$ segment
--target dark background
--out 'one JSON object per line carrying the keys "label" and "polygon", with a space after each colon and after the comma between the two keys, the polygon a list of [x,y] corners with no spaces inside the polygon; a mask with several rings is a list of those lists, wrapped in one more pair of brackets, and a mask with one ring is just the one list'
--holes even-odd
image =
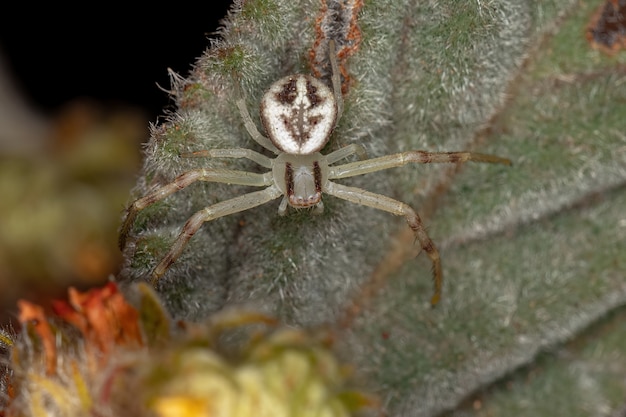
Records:
{"label": "dark background", "polygon": [[[48,305],[50,299],[64,299],[68,285],[83,289],[100,285],[119,269],[122,259],[116,243],[118,228],[141,165],[141,144],[149,138],[148,126],[174,104],[168,95],[156,85],[169,89],[168,67],[185,77],[198,57],[202,55],[231,4],[228,0],[210,0],[202,4],[181,1],[143,5],[87,2],[83,8],[55,3],[12,2],[4,8],[0,22],[0,61],[2,68],[0,83],[0,110],[4,116],[0,126],[0,210],[0,325],[15,320],[17,313],[16,300],[21,298]],[[21,231],[13,234],[2,234],[8,229]],[[8,228],[6,221],[19,228]]]}
{"label": "dark background", "polygon": [[232,2],[228,0],[211,0],[200,5],[181,2],[167,3],[167,7],[152,5],[143,10],[131,9],[131,3],[116,5],[108,2],[104,8],[97,3],[90,3],[89,9],[60,9],[58,4],[50,11],[29,2],[13,3],[11,13],[4,13],[3,23],[0,27],[0,52],[18,89],[32,106],[46,115],[52,116],[65,104],[77,98],[90,98],[108,105],[127,104],[144,108],[152,122],[170,102],[166,94],[157,87],[156,82],[165,89],[169,88],[168,67],[183,75],[187,74],[195,60],[209,45],[208,38],[218,36],[213,33]]}

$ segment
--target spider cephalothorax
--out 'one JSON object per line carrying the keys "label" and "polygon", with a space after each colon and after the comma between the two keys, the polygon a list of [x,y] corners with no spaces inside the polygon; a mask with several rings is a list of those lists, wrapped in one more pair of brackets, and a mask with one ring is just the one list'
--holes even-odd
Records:
{"label": "spider cephalothorax", "polygon": [[410,151],[338,165],[333,164],[355,154],[362,156],[365,152],[360,145],[352,144],[325,155],[320,153],[340,119],[344,107],[334,42],[329,41],[329,59],[332,70],[332,90],[320,80],[309,75],[297,74],[284,77],[272,84],[261,100],[260,116],[268,138],[259,133],[242,99],[237,102],[246,130],[257,143],[277,156],[273,159],[252,150],[242,148],[205,150],[194,152],[195,156],[218,158],[246,158],[270,170],[262,174],[221,169],[197,169],[185,172],[166,185],[135,201],[128,209],[120,234],[120,248],[124,247],[130,229],[138,212],[148,206],[198,181],[205,181],[262,187],[266,188],[208,206],[192,215],[186,223],[169,251],[152,272],[153,281],[158,280],[181,254],[187,243],[205,222],[252,208],[284,196],[277,210],[281,216],[286,214],[288,206],[296,208],[314,207],[314,212],[321,212],[323,208],[322,195],[328,194],[358,204],[404,216],[433,265],[434,292],[430,303],[435,304],[440,300],[442,281],[441,264],[438,251],[426,232],[418,214],[406,204],[383,195],[340,184],[332,181],[414,163],[457,163],[467,161],[510,164],[510,160],[495,156],[469,152],[442,152]]}

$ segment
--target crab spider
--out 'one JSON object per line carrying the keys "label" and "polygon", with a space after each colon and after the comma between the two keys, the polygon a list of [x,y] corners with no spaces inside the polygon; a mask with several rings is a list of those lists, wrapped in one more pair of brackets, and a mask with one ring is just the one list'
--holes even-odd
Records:
{"label": "crab spider", "polygon": [[262,98],[260,106],[260,115],[267,137],[259,133],[241,97],[236,103],[247,131],[253,140],[276,156],[271,158],[249,149],[238,148],[203,150],[189,155],[216,158],[246,158],[270,171],[263,174],[223,169],[195,169],[181,174],[170,183],[155,190],[131,204],[120,231],[119,246],[123,248],[137,213],[148,206],[198,181],[265,187],[262,191],[253,192],[208,206],[193,214],[187,221],[167,254],[152,271],[152,282],[156,282],[178,258],[191,238],[205,222],[249,209],[283,197],[278,209],[279,215],[286,215],[288,205],[297,209],[311,207],[318,213],[323,211],[322,195],[326,194],[355,203],[404,217],[433,265],[434,293],[430,301],[434,306],[441,298],[443,277],[439,253],[426,231],[418,214],[409,205],[386,196],[334,182],[341,179],[402,166],[411,163],[456,163],[471,161],[510,165],[510,160],[491,155],[469,152],[442,152],[410,151],[369,159],[363,159],[339,165],[333,165],[352,155],[360,156],[365,152],[360,145],[352,144],[325,155],[319,153],[327,142],[343,111],[340,78],[334,41],[329,41],[329,51],[332,74],[332,90],[320,80],[309,75],[297,74],[284,77],[272,84]]}

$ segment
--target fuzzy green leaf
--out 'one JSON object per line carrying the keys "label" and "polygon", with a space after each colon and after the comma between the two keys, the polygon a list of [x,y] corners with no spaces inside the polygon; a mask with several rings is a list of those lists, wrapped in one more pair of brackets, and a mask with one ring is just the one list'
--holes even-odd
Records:
{"label": "fuzzy green leaf", "polygon": [[[407,150],[452,151],[471,150],[511,158],[513,167],[468,163],[461,167],[438,165],[410,166],[340,181],[404,201],[419,210],[440,252],[445,274],[444,299],[436,309],[430,309],[430,264],[424,253],[415,259],[419,246],[401,218],[328,197],[323,215],[315,217],[304,211],[277,217],[278,201],[204,225],[157,287],[174,317],[200,319],[228,304],[244,304],[281,317],[284,321],[305,326],[325,324],[340,328],[339,347],[383,400],[391,415],[427,416],[458,408],[466,398],[534,360],[546,350],[576,336],[626,300],[626,220],[624,216],[626,173],[626,75],[624,54],[607,57],[589,47],[583,33],[596,5],[569,1],[527,1],[429,2],[368,0],[357,15],[362,40],[344,63],[352,81],[345,96],[345,111],[326,151],[359,142],[371,157]],[[180,110],[163,126],[153,132],[137,197],[192,167],[224,167],[261,172],[257,165],[239,160],[180,158],[181,153],[217,147],[258,147],[248,136],[235,105],[240,89],[259,129],[257,104],[266,87],[288,73],[312,71],[307,62],[316,39],[316,23],[324,9],[318,1],[248,0],[225,21],[221,40],[214,42],[187,80],[177,79],[174,88]],[[144,280],[191,214],[210,204],[251,191],[246,188],[202,182],[167,198],[167,209],[145,214],[133,229],[126,251],[128,265],[119,277],[125,281]],[[590,414],[599,414],[618,402],[595,402]],[[512,392],[506,404],[523,403],[525,394]],[[345,11],[359,2],[342,2]],[[537,409],[535,415],[555,415]]]}

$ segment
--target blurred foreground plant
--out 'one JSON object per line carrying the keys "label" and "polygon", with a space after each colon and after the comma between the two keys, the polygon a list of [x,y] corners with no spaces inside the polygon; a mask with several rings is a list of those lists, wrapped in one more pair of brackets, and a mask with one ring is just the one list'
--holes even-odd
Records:
{"label": "blurred foreground plant", "polygon": [[[0,307],[7,312],[20,297],[30,298],[58,294],[70,285],[98,285],[117,269],[121,258],[115,244],[119,215],[139,164],[139,144],[147,132],[145,117],[137,109],[127,108],[112,110],[81,100],[64,109],[39,138],[40,146],[23,153],[0,148]],[[0,316],[0,324],[9,318]]]}
{"label": "blurred foreground plant", "polygon": [[82,293],[70,288],[69,301],[53,301],[54,314],[47,315],[42,307],[26,301],[19,302],[22,331],[14,336],[3,333],[0,340],[10,354],[10,368],[2,376],[4,395],[7,402],[2,417],[145,416],[177,417],[222,416],[348,416],[358,410],[375,404],[373,399],[355,391],[346,391],[347,369],[339,364],[322,338],[295,329],[277,328],[273,319],[254,313],[231,310],[217,314],[204,324],[172,323],[149,286],[139,284],[132,290],[139,308],[132,307],[112,282],[103,287]]}

